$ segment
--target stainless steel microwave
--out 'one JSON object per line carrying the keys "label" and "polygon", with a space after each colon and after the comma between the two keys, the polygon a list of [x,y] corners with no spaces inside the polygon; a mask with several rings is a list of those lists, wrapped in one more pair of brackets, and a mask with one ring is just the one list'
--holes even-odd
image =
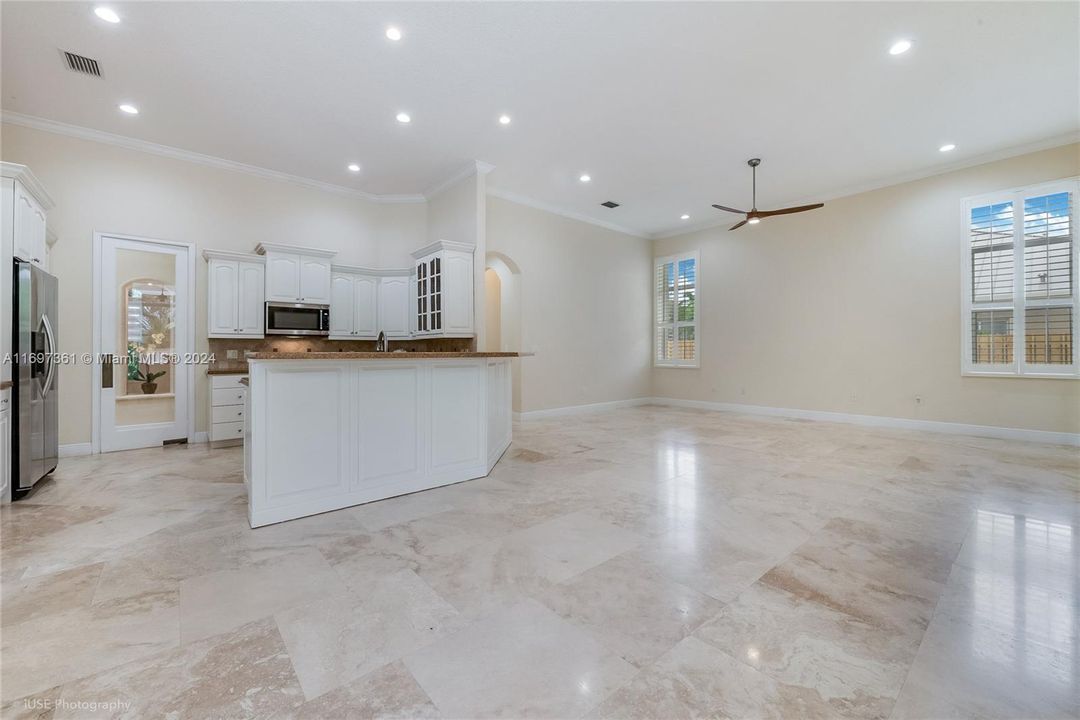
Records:
{"label": "stainless steel microwave", "polygon": [[329,306],[312,304],[273,302],[265,302],[265,334],[301,336],[329,336]]}

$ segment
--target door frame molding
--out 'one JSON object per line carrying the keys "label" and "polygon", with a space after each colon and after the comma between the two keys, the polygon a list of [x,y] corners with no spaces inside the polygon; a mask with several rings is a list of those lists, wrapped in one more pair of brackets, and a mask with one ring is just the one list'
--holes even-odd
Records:
{"label": "door frame molding", "polygon": [[[103,261],[102,256],[104,238],[110,238],[185,248],[188,260],[187,309],[189,320],[186,340],[190,352],[197,352],[195,347],[196,305],[196,244],[190,241],[164,239],[119,233],[94,231],[93,236],[92,267],[92,344],[91,381],[92,409],[91,454],[101,453],[101,342],[103,289],[102,284]],[[186,398],[187,410],[187,441],[192,444],[195,440],[195,364],[186,362],[185,369],[187,384]]]}

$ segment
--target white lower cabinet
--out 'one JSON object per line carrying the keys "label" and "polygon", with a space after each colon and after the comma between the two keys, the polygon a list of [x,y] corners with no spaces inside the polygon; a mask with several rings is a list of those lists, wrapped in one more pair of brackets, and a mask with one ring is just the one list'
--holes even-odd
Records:
{"label": "white lower cabinet", "polygon": [[11,436],[12,430],[10,389],[5,389],[0,392],[0,504],[10,502],[11,490]]}
{"label": "white lower cabinet", "polygon": [[232,444],[243,440],[245,425],[245,403],[248,389],[240,382],[247,375],[211,375],[210,380],[210,403],[211,419],[209,437],[211,443]]}
{"label": "white lower cabinet", "polygon": [[511,443],[509,358],[409,359],[345,360],[251,360],[251,383],[245,458],[250,524],[255,527],[485,476]]}

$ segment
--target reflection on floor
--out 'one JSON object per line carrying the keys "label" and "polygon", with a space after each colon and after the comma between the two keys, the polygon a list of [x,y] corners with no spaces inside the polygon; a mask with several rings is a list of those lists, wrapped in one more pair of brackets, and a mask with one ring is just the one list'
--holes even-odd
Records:
{"label": "reflection on floor", "polygon": [[511,450],[488,478],[251,531],[245,524],[239,450],[171,448],[67,460],[33,498],[2,509],[2,688],[5,717],[63,717],[89,713],[73,703],[100,703],[92,717],[659,717],[1074,717],[1080,704],[1080,454],[1071,448],[651,407],[522,424]]}

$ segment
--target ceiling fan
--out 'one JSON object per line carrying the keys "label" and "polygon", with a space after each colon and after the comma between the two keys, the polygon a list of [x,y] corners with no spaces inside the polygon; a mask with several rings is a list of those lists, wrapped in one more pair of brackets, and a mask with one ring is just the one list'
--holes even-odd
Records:
{"label": "ceiling fan", "polygon": [[716,204],[711,207],[728,212],[745,215],[744,219],[728,229],[735,230],[746,224],[757,224],[763,218],[778,215],[798,213],[823,207],[824,203],[819,203],[785,208],[776,210],[760,211],[756,208],[756,167],[761,164],[760,158],[751,158],[747,163],[753,170],[753,202],[751,211],[740,210]]}

